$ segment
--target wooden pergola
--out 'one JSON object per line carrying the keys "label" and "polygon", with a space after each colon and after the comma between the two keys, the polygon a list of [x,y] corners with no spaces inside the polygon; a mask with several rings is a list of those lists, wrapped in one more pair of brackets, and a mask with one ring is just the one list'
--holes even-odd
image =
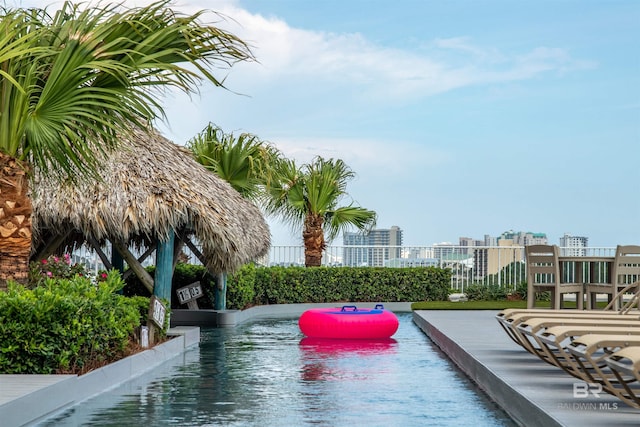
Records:
{"label": "wooden pergola", "polygon": [[[136,274],[144,285],[156,296],[171,300],[171,281],[177,256],[186,245],[213,276],[220,276],[266,254],[270,245],[270,233],[264,217],[256,205],[245,199],[226,182],[207,170],[193,159],[189,151],[171,142],[157,133],[149,133],[136,130],[123,140],[119,149],[105,156],[99,179],[74,182],[40,177],[36,172],[32,186],[34,246],[33,260],[43,259],[52,254],[70,250],[83,244],[93,248],[107,268],[117,268],[123,271],[125,261],[130,269],[124,274]],[[147,273],[141,263],[156,251],[156,268],[155,279]],[[147,248],[139,257],[132,254],[131,247]],[[110,244],[112,248],[112,257],[107,256],[103,249]]]}

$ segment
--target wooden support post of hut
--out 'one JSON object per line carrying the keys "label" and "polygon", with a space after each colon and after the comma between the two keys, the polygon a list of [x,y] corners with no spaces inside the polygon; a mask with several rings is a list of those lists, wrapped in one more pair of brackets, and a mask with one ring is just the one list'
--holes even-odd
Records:
{"label": "wooden support post of hut", "polygon": [[111,255],[111,264],[113,268],[118,270],[121,274],[124,272],[124,260],[122,256],[117,250],[113,249]]}
{"label": "wooden support post of hut", "polygon": [[[111,265],[113,269],[117,269],[120,273],[121,275],[124,271],[124,259],[120,253],[114,248],[112,248],[111,259]],[[121,289],[117,291],[119,294],[123,294],[123,289]]]}
{"label": "wooden support post of hut", "polygon": [[154,295],[170,302],[171,300],[171,294],[173,270],[173,258],[175,234],[171,229],[169,235],[166,241],[158,241],[156,252],[156,265],[154,285]]}
{"label": "wooden support post of hut", "polygon": [[227,289],[226,282],[226,273],[220,273],[216,275],[215,300],[214,308],[217,310],[226,310],[226,293]]}

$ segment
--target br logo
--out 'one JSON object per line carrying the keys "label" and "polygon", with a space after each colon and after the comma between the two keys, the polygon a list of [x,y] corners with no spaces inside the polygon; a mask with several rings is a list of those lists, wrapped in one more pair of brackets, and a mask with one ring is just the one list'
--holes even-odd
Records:
{"label": "br logo", "polygon": [[573,398],[586,398],[591,395],[597,398],[599,398],[602,391],[602,384],[592,383],[581,382],[577,383],[573,383]]}

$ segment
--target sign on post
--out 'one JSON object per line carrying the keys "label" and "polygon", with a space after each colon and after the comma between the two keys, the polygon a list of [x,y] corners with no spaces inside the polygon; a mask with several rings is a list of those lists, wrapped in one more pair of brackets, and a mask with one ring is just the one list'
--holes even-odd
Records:
{"label": "sign on post", "polygon": [[149,337],[149,344],[153,345],[155,341],[155,328],[163,330],[166,317],[166,308],[160,299],[158,299],[155,295],[150,298],[150,306],[148,315]]}
{"label": "sign on post", "polygon": [[197,309],[199,308],[196,300],[204,295],[202,289],[200,282],[198,281],[176,290],[177,294],[180,304],[187,304],[189,309]]}

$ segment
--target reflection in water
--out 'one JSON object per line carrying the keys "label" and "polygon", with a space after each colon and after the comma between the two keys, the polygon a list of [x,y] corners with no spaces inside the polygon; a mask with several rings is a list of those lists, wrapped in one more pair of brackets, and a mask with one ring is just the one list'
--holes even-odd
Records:
{"label": "reflection in water", "polygon": [[381,339],[332,339],[305,337],[299,343],[301,350],[305,353],[329,356],[350,355],[359,355],[363,356],[388,353],[394,353],[398,342],[393,338]]}
{"label": "reflection in water", "polygon": [[400,327],[392,339],[369,341],[316,340],[303,338],[295,319],[274,319],[257,321],[230,328],[203,330],[200,347],[121,387],[104,393],[41,423],[46,426],[298,426],[313,424],[317,426],[358,425],[381,426],[436,425],[510,426],[514,425],[505,415],[482,397],[465,377],[460,375],[411,320],[411,313],[399,314]]}
{"label": "reflection in water", "polygon": [[364,364],[358,370],[338,371],[336,360],[363,357],[372,357],[394,353],[398,343],[394,338],[380,339],[332,339],[305,337],[299,343],[301,353],[302,379],[306,381],[337,380],[346,380],[349,376],[353,379],[362,378],[366,375],[368,370],[372,369],[371,364]]}

